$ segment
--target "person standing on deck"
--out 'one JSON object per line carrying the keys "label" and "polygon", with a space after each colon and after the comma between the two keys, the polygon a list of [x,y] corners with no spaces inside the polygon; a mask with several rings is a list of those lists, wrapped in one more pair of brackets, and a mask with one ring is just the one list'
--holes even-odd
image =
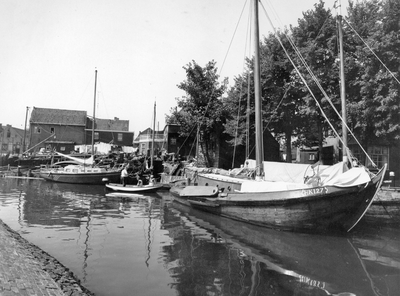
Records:
{"label": "person standing on deck", "polygon": [[128,176],[127,167],[126,165],[121,172],[121,181],[124,187],[126,186]]}

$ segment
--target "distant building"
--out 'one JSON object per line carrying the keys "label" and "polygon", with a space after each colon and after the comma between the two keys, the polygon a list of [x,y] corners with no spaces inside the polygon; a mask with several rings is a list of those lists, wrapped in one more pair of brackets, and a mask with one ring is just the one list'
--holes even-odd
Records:
{"label": "distant building", "polygon": [[[12,154],[19,154],[23,152],[24,136],[25,131],[21,129],[15,128],[8,124],[4,127],[0,122],[0,149],[1,155]],[[27,145],[28,139],[26,132],[25,139],[25,145]]]}
{"label": "distant building", "polygon": [[[92,139],[92,134],[93,118],[88,118],[86,111],[68,110],[41,108],[34,107],[31,114],[30,123],[30,148],[32,152],[37,152],[42,148],[49,150],[55,150],[59,152],[68,154],[74,151],[76,146],[91,145]],[[104,143],[111,144],[115,146],[128,146],[132,147],[134,138],[134,132],[129,132],[129,121],[116,118],[112,119],[95,119],[94,139],[94,143]]]}
{"label": "distant building", "polygon": [[32,152],[36,152],[43,148],[47,150],[54,150],[67,154],[74,150],[74,145],[84,144],[85,140],[85,132],[87,113],[86,111],[66,110],[33,107],[30,120],[30,148]]}
{"label": "distant building", "polygon": [[[133,143],[134,147],[138,149],[138,153],[144,155],[149,155],[152,147],[153,139],[153,131],[151,128],[147,128],[147,129],[141,132],[139,132],[139,134],[136,138]],[[165,144],[164,137],[164,131],[155,131],[154,140],[154,153],[156,154],[160,152],[165,151],[167,148]]]}
{"label": "distant building", "polygon": [[96,124],[95,128],[99,130],[119,131],[129,131],[129,120],[120,120],[119,118],[115,117],[113,118],[115,119],[104,119],[96,118]]}
{"label": "distant building", "polygon": [[182,155],[186,155],[190,152],[188,152],[186,154],[185,147],[182,147],[183,142],[183,138],[179,137],[180,125],[178,124],[167,124],[164,129],[163,133],[164,145],[163,145],[167,153],[173,153],[177,154],[178,153]]}
{"label": "distant building", "polygon": [[[134,142],[134,132],[129,132],[129,120],[121,120],[115,117],[113,120],[96,118],[95,120],[94,137],[94,143],[99,142],[112,144],[118,146],[128,146],[132,147]],[[92,141],[93,125],[93,118],[88,118],[86,127],[85,132],[86,137],[85,144],[90,145]]]}

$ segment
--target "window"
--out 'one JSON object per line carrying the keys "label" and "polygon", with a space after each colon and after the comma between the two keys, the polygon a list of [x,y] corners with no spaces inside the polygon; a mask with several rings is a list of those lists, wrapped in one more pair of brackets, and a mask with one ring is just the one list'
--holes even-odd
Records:
{"label": "window", "polygon": [[144,154],[145,154],[146,150],[146,145],[147,144],[143,143],[141,145],[141,153]]}
{"label": "window", "polygon": [[171,138],[171,143],[170,141],[171,145],[176,145],[177,141],[177,139],[175,138]]}
{"label": "window", "polygon": [[99,132],[94,132],[94,140],[99,140]]}
{"label": "window", "polygon": [[55,131],[53,127],[50,128],[50,133],[53,134],[54,134]]}
{"label": "window", "polygon": [[34,129],[34,133],[40,134],[41,133],[41,129],[39,127],[35,127]]}
{"label": "window", "polygon": [[61,148],[60,146],[60,151],[66,151],[66,147],[62,146]]}
{"label": "window", "polygon": [[122,141],[123,139],[123,134],[122,133],[118,133],[118,141]]}
{"label": "window", "polygon": [[311,153],[309,155],[309,159],[310,161],[314,161],[315,159],[315,154]]}
{"label": "window", "polygon": [[10,138],[11,136],[11,132],[9,128],[7,131],[7,138]]}
{"label": "window", "polygon": [[[372,147],[368,147],[368,151],[367,151],[373,161],[379,168],[383,167],[384,163],[389,165],[389,151],[388,147],[384,146],[370,146]],[[372,165],[368,158],[367,162],[367,166],[372,166]]]}
{"label": "window", "polygon": [[7,151],[8,149],[8,144],[2,144],[2,151]]}

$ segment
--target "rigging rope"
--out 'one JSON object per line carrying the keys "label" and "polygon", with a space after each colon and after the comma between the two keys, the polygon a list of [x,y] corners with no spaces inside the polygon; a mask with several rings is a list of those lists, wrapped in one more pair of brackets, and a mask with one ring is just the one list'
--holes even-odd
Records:
{"label": "rigging rope", "polygon": [[[236,143],[238,135],[238,131],[240,118],[239,117],[241,109],[241,101],[243,86],[244,85],[240,82],[239,103],[237,117],[237,123],[235,132],[234,149],[232,160],[232,166],[230,167],[234,168],[234,164],[236,153]],[[246,31],[246,39],[244,52],[243,65],[243,70],[245,67],[245,61],[247,46],[248,43],[247,40],[249,38],[249,44],[251,41],[251,33],[250,35],[249,33],[251,21],[251,13],[249,13],[248,24],[248,28]],[[249,80],[250,74],[248,70],[248,83],[247,90],[248,88],[247,97],[248,102],[250,100],[249,87]],[[247,133],[246,142],[246,158],[248,158],[247,152],[248,138],[249,137],[248,130],[247,128],[246,131],[246,135]],[[248,128],[248,122],[246,122],[246,127]],[[246,111],[248,115],[249,110],[246,110]]]}
{"label": "rigging rope", "polygon": [[227,52],[224,58],[220,71],[219,75],[220,75],[224,65],[230,49],[234,38],[239,24],[244,11],[244,9],[247,3],[247,0],[246,0],[244,4],[240,15],[237,23],[233,34],[229,45],[228,48]]}
{"label": "rigging rope", "polygon": [[[291,38],[285,32],[284,34],[295,51],[304,66],[326,99],[332,107],[335,112],[346,128],[351,134],[362,150],[370,161],[375,168],[376,165],[358,141],[346,123],[343,122],[343,119],[322,87],[317,78],[312,72],[310,68]],[[322,114],[331,128],[332,130],[343,145],[348,151],[348,147],[345,147],[343,140],[339,135],[336,130],[330,122],[317,99],[302,75],[301,74],[298,68],[290,57],[288,51],[287,51],[277,33],[277,31],[270,18],[263,4],[260,2],[264,12],[272,28],[273,28],[274,34],[295,70],[306,87],[315,101]]]}
{"label": "rigging rope", "polygon": [[368,45],[358,33],[351,25],[350,23],[345,20],[344,20],[346,23],[360,39],[364,44],[378,60],[382,65],[390,74],[396,81],[399,85],[400,83],[400,82],[396,77],[393,72],[391,72],[383,62],[375,53],[372,48]]}

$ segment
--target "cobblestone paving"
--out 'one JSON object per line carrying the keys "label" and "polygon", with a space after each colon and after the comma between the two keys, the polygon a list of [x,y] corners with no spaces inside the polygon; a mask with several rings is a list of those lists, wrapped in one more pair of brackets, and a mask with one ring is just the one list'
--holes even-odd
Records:
{"label": "cobblestone paving", "polygon": [[42,269],[40,264],[26,248],[10,234],[1,221],[0,222],[0,296],[16,295],[43,296],[41,295],[64,296],[65,294],[47,272]]}

